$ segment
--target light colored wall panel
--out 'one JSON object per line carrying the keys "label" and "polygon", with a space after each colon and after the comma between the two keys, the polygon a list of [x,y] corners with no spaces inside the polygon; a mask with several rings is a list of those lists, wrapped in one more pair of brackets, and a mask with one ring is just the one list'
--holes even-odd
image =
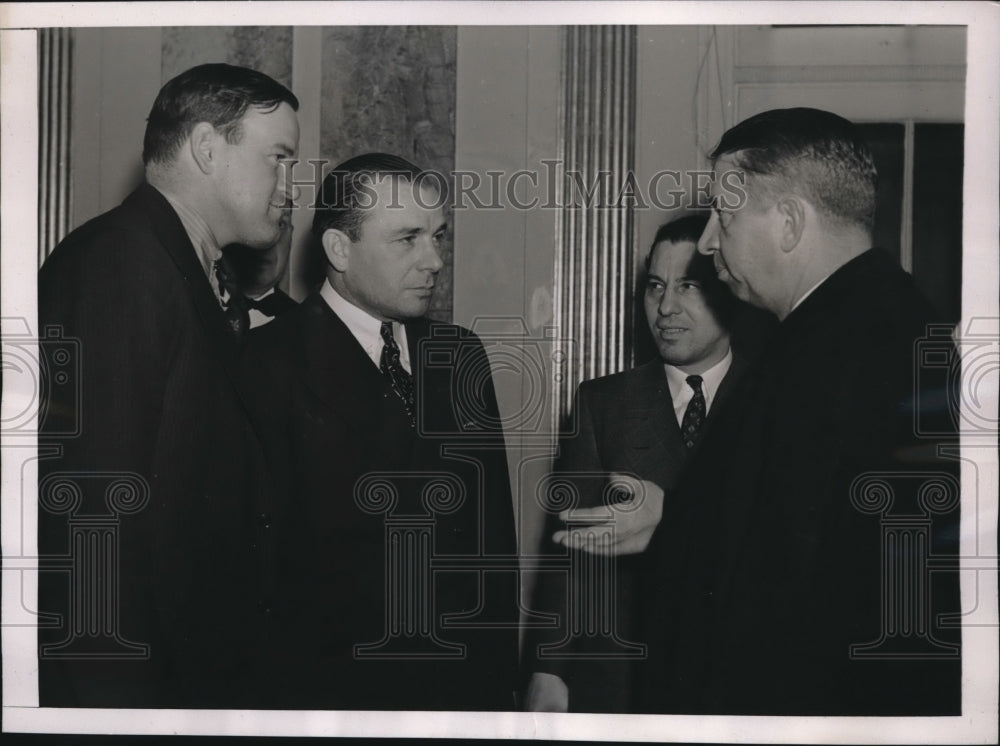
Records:
{"label": "light colored wall panel", "polygon": [[[544,329],[552,321],[552,284],[558,209],[543,209],[544,199],[534,209],[518,209],[507,201],[506,182],[519,169],[539,174],[537,189],[527,185],[516,194],[519,201],[545,195],[547,188],[544,161],[558,156],[560,73],[561,66],[559,29],[548,27],[460,27],[458,33],[456,117],[456,170],[474,173],[500,172],[502,206],[474,208],[472,198],[458,200],[471,206],[455,209],[455,322],[478,329],[492,359],[501,411],[504,416],[522,552],[533,552],[541,537],[541,517],[533,498],[533,484],[547,470],[551,454],[549,399],[551,368],[546,366],[541,382],[527,374],[526,362],[503,371],[505,364],[524,355],[535,355],[549,367],[551,346],[544,342]],[[478,193],[481,201],[491,206],[491,188],[485,185]]]}
{"label": "light colored wall panel", "polygon": [[141,152],[146,117],[161,85],[160,28],[119,28],[115,29],[76,29],[74,42],[72,148],[73,208],[72,223],[74,227],[119,204],[142,180]]}

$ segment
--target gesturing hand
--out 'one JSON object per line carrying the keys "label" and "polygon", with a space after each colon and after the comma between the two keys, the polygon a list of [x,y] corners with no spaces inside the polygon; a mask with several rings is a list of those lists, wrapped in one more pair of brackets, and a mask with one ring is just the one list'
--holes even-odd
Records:
{"label": "gesturing hand", "polygon": [[553,534],[553,541],[573,549],[579,549],[593,554],[618,555],[641,553],[647,548],[653,533],[662,516],[664,492],[656,483],[615,473],[609,477],[617,488],[628,494],[627,499],[605,506],[572,509],[561,512],[559,517],[568,527]]}

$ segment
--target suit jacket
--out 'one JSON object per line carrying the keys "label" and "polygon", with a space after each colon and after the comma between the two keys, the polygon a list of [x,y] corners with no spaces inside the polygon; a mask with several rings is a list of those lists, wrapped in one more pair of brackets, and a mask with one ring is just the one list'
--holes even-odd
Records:
{"label": "suit jacket", "polygon": [[[663,363],[658,359],[634,369],[581,383],[575,401],[576,431],[563,438],[554,474],[590,473],[594,476],[575,479],[582,507],[601,506],[601,493],[607,472],[629,473],[658,485],[667,491],[672,490],[689,456],[677,423]],[[564,572],[541,571],[537,579],[534,609],[560,615],[561,625],[555,629],[539,629],[528,635],[526,673],[537,671],[560,675],[570,688],[570,709],[579,712],[627,712],[631,704],[632,680],[640,660],[625,658],[613,660],[576,660],[538,656],[538,645],[558,643],[567,635],[567,579]],[[614,616],[618,638],[634,645],[641,644],[634,621],[637,605],[643,604],[644,590],[637,586],[637,571],[642,565],[637,556],[623,556],[614,559],[616,584]],[[704,437],[726,405],[746,366],[742,358],[736,355],[719,388],[699,439]],[[605,639],[578,640],[568,652],[592,654],[613,652]],[[542,550],[551,557],[569,557],[568,550],[551,544],[551,534],[561,526],[557,518],[550,516]]]}
{"label": "suit jacket", "polygon": [[[42,656],[40,672],[41,704],[54,706],[223,707],[255,705],[265,679],[256,652],[267,643],[271,556],[266,520],[272,498],[258,441],[245,408],[237,350],[227,333],[223,314],[178,216],[158,191],[143,184],[118,207],[72,232],[47,259],[39,275],[39,326],[55,329],[77,347],[67,383],[54,376],[44,388],[47,416],[42,424],[41,447],[55,446],[61,453],[41,461],[39,538],[42,555],[67,557],[72,536],[84,536],[87,516],[110,517],[114,542],[92,566],[81,546],[72,550],[78,566],[74,579],[86,595],[84,607],[72,608],[69,575],[55,572],[41,572],[40,608],[63,616],[58,627],[40,629],[42,644],[74,643]],[[99,624],[84,615],[105,602],[115,609],[102,615],[111,630],[90,640],[71,632],[71,624]],[[55,512],[60,492],[64,495],[78,491],[80,502],[68,514]],[[95,597],[114,572],[119,573],[117,596]],[[126,643],[149,645],[148,654],[137,659]]]}
{"label": "suit jacket", "polygon": [[[918,365],[920,345],[934,316],[908,276],[878,250],[871,250],[838,269],[784,320],[760,364],[747,376],[738,406],[727,409],[707,437],[671,500],[650,546],[648,576],[654,601],[644,622],[650,633],[650,663],[637,706],[640,711],[824,715],[910,715],[956,713],[960,708],[960,665],[957,628],[942,628],[939,614],[959,612],[957,571],[928,572],[916,555],[954,555],[958,548],[957,462],[938,455],[938,440],[916,436],[917,432],[955,433],[946,407],[950,338],[934,342],[947,363],[937,368]],[[944,485],[935,507],[919,496],[926,484]]]}
{"label": "suit jacket", "polygon": [[[313,295],[293,310],[260,329],[252,341],[259,416],[269,459],[287,492],[282,531],[281,579],[286,603],[280,613],[285,632],[280,706],[332,709],[512,709],[517,655],[516,544],[504,440],[484,347],[474,335],[460,327],[417,320],[406,324],[417,404],[418,431],[411,430],[402,402],[347,328],[319,295]],[[415,626],[408,641],[392,636],[387,618],[428,595],[432,598],[421,636]],[[411,541],[425,541],[435,563],[450,562],[449,568],[430,568],[411,554],[403,558],[403,570],[396,576],[397,552],[413,552]],[[484,573],[480,556],[507,557],[508,567]],[[430,531],[422,539],[404,538],[397,531]]]}

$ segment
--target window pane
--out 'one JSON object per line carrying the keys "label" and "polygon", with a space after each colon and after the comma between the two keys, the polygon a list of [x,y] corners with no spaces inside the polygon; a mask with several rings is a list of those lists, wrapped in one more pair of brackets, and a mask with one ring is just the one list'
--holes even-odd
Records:
{"label": "window pane", "polygon": [[900,256],[900,238],[902,218],[902,205],[903,187],[905,126],[900,123],[871,123],[859,125],[871,148],[879,177],[878,181],[877,204],[873,239],[874,245],[888,252],[898,261]]}

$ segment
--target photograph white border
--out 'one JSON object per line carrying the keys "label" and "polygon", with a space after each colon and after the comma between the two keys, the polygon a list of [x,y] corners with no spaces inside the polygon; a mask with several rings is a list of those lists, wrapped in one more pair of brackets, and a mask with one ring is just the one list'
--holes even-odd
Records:
{"label": "photograph white border", "polygon": [[[1000,130],[998,123],[1000,68],[995,39],[1000,38],[1000,7],[989,3],[591,2],[267,3],[0,4],[0,111],[2,179],[2,265],[0,295],[5,339],[18,333],[18,318],[36,325],[37,83],[34,29],[42,27],[221,25],[358,25],[362,24],[473,25],[652,24],[923,24],[968,26],[967,47],[963,237],[963,326],[972,319],[1000,320],[998,277]],[[33,443],[2,435],[3,643],[3,730],[12,732],[255,735],[320,735],[716,742],[833,743],[993,743],[997,742],[998,675],[997,554],[997,439],[975,450],[976,464],[964,462],[962,556],[978,568],[978,597],[963,573],[963,609],[977,597],[983,626],[963,628],[963,716],[931,718],[788,718],[460,713],[149,710],[86,710],[38,708],[34,629],[15,616],[22,590],[28,598],[35,592],[35,574],[27,568],[36,556],[33,495],[21,495],[22,485],[36,485]],[[15,387],[31,376],[4,377],[4,412],[18,411],[33,393]],[[980,490],[978,516],[968,489],[978,478]],[[8,582],[12,572],[23,575],[25,582]],[[35,694],[25,690],[34,680]]]}

